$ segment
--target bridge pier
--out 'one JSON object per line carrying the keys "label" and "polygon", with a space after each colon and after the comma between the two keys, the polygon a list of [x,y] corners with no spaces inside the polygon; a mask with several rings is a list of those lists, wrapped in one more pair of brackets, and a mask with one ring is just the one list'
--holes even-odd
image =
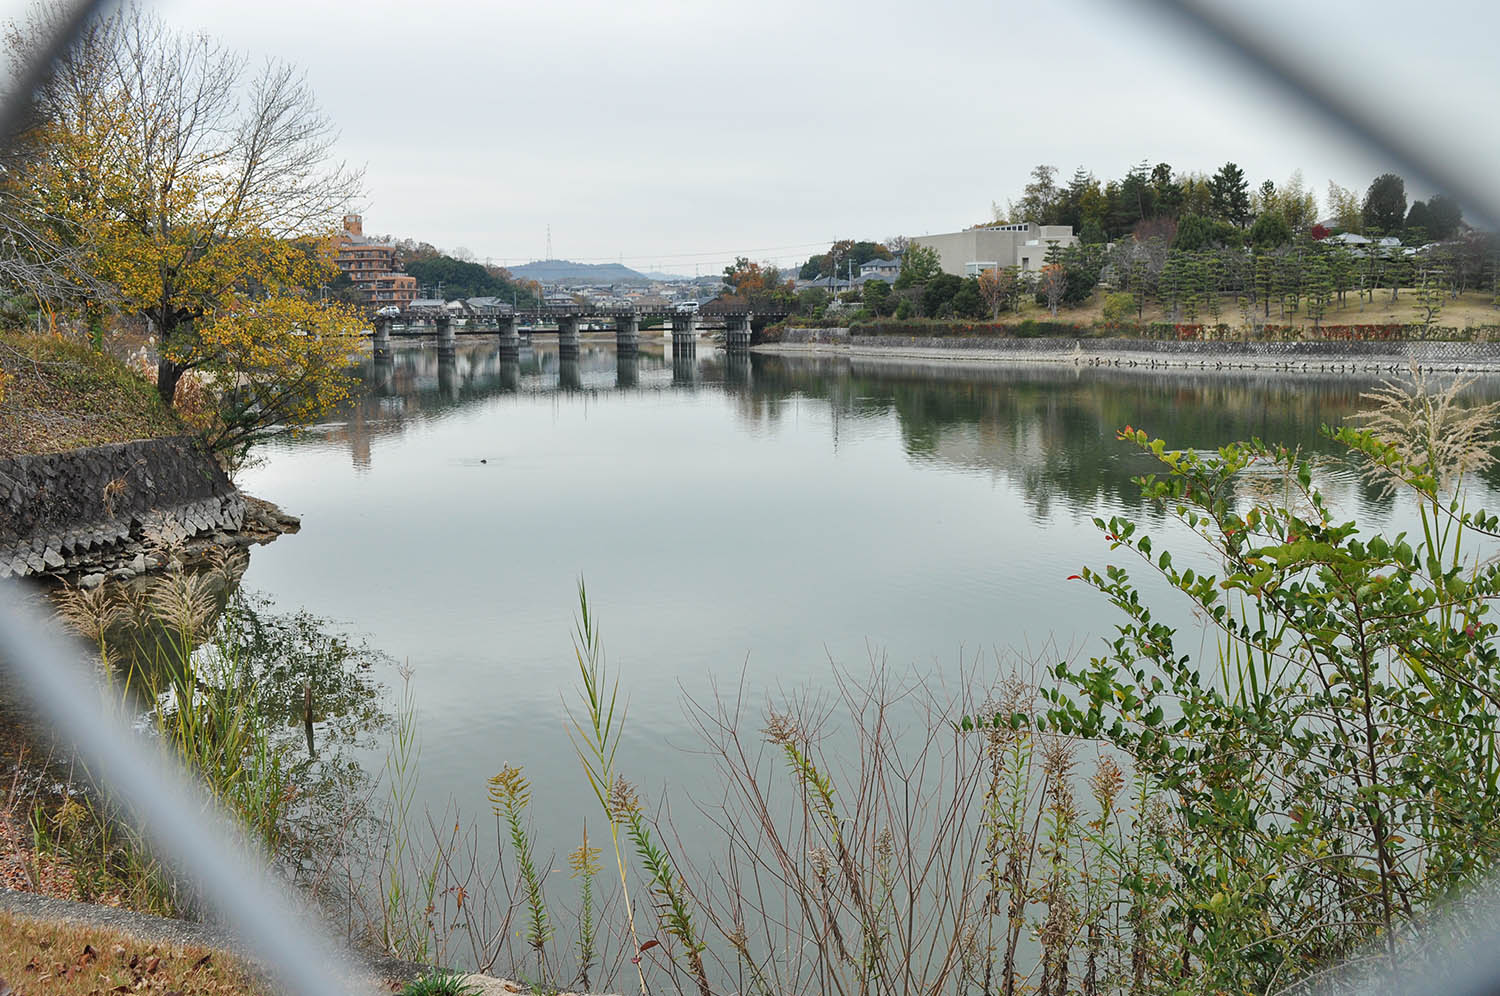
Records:
{"label": "bridge pier", "polygon": [[639,316],[618,316],[615,321],[616,327],[616,340],[617,356],[624,356],[637,354],[639,347],[639,329],[640,323]]}
{"label": "bridge pier", "polygon": [[389,340],[391,319],[387,317],[378,317],[374,320],[373,345],[377,353],[386,351],[389,347]]}
{"label": "bridge pier", "polygon": [[558,385],[560,390],[567,391],[579,391],[582,387],[580,366],[576,352],[572,357],[562,356],[559,360]]}
{"label": "bridge pier", "polygon": [[674,357],[680,355],[695,355],[697,339],[697,316],[693,314],[680,314],[672,314],[671,320],[673,351]]}
{"label": "bridge pier", "polygon": [[741,386],[750,386],[752,379],[752,358],[747,347],[729,353],[725,360],[725,384]]}
{"label": "bridge pier", "polygon": [[439,389],[441,394],[455,401],[460,399],[461,387],[456,366],[456,352],[452,347],[444,348],[440,347],[438,361],[438,375]]}
{"label": "bridge pier", "polygon": [[456,337],[451,316],[444,314],[435,319],[438,338],[438,344],[440,352],[450,352],[456,349]]}
{"label": "bridge pier", "polygon": [[579,316],[559,316],[557,320],[558,330],[559,354],[560,358],[572,358],[576,360],[580,353],[579,334]]}
{"label": "bridge pier", "polygon": [[514,359],[507,359],[502,355],[499,365],[499,384],[501,389],[506,392],[515,392],[519,390],[521,381],[519,362]]}
{"label": "bridge pier", "polygon": [[747,314],[725,316],[726,329],[725,340],[726,350],[730,352],[745,352],[749,350],[751,338],[751,316]]}
{"label": "bridge pier", "polygon": [[519,358],[520,339],[517,329],[517,324],[515,315],[501,317],[497,319],[497,326],[499,338],[499,354],[502,360],[515,360]]}
{"label": "bridge pier", "polygon": [[634,388],[638,386],[639,361],[637,353],[633,351],[629,352],[617,351],[617,387],[622,388]]}
{"label": "bridge pier", "polygon": [[394,373],[394,361],[388,350],[377,347],[374,363],[375,378],[380,396],[384,397],[393,395]]}

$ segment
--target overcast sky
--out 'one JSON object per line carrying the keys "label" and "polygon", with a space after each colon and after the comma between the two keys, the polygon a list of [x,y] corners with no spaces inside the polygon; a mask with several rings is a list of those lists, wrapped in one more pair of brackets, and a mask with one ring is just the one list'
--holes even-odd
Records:
{"label": "overcast sky", "polygon": [[[208,32],[254,57],[282,58],[304,66],[323,105],[342,130],[341,153],[367,170],[366,231],[413,237],[509,265],[544,256],[549,224],[554,256],[689,273],[712,272],[739,254],[791,265],[832,240],[950,231],[990,218],[991,203],[1016,197],[1034,164],[1053,163],[1064,180],[1080,164],[1105,179],[1142,160],[1210,172],[1229,159],[1241,164],[1253,185],[1301,170],[1324,207],[1328,180],[1360,190],[1390,163],[1341,137],[1145,6],[1126,0],[1035,2],[706,2],[702,0],[548,0],[524,3],[441,0],[162,1],[158,8],[174,26]],[[1496,4],[1460,0],[1396,3],[1386,0],[1260,0],[1239,6],[1287,46],[1491,176],[1500,148]]]}

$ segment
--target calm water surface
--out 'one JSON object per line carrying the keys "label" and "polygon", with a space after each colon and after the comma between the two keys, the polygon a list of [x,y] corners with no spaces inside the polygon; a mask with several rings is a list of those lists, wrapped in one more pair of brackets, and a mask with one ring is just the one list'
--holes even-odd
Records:
{"label": "calm water surface", "polygon": [[[923,680],[957,682],[960,662],[996,648],[1054,660],[1061,652],[1096,652],[1116,620],[1100,596],[1066,577],[1110,557],[1092,517],[1123,513],[1151,520],[1130,478],[1150,468],[1114,432],[1129,422],[1182,447],[1206,448],[1253,435],[1332,454],[1317,429],[1354,411],[1373,382],[1340,377],[1192,374],[999,365],[905,365],[847,358],[758,356],[732,359],[706,347],[684,364],[647,347],[637,361],[618,361],[611,347],[589,345],[575,364],[541,348],[502,364],[493,339],[474,339],[443,360],[431,343],[398,345],[389,359],[365,359],[358,403],[297,439],[267,447],[241,484],[303,518],[302,532],[255,551],[244,583],[288,610],[304,608],[367,640],[395,661],[383,676],[389,695],[400,662],[411,666],[421,729],[420,797],[438,809],[454,798],[469,812],[485,811],[484,781],[506,763],[524,764],[535,785],[540,828],[572,837],[588,790],[565,737],[563,703],[577,675],[570,642],[582,576],[630,707],[620,764],[653,796],[666,786],[698,799],[713,781],[683,710],[684,700],[743,683],[756,703],[770,691],[829,688],[834,664],[863,669],[873,654]],[[1337,465],[1325,472],[1326,488],[1345,511],[1382,526],[1403,525],[1411,510],[1383,500]],[[1476,485],[1491,508],[1495,481]]]}

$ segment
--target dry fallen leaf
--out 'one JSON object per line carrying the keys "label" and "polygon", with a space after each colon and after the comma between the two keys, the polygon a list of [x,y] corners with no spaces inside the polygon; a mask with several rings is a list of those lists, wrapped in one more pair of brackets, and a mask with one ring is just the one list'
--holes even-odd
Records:
{"label": "dry fallen leaf", "polygon": [[147,959],[143,967],[146,974],[153,974],[157,971],[160,964],[160,958],[155,956]]}
{"label": "dry fallen leaf", "polygon": [[84,948],[80,956],[78,964],[81,966],[89,963],[97,959],[97,952],[91,945],[86,943]]}
{"label": "dry fallen leaf", "polygon": [[196,971],[210,965],[212,954],[210,953],[202,956],[193,966],[191,971]]}

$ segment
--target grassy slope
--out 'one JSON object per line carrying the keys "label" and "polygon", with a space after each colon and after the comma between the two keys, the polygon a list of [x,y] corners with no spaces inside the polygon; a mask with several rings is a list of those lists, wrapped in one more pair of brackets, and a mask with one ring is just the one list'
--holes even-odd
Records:
{"label": "grassy slope", "polygon": [[[1323,317],[1322,325],[1383,324],[1409,324],[1421,320],[1416,310],[1417,296],[1413,289],[1403,289],[1393,306],[1387,289],[1376,292],[1375,301],[1361,307],[1351,291],[1344,308],[1331,305]],[[1500,308],[1496,307],[1493,294],[1486,292],[1468,292],[1456,300],[1445,300],[1443,309],[1435,324],[1444,327],[1461,328],[1500,323]],[[1085,305],[1075,309],[1059,308],[1058,319],[1082,324],[1101,323],[1104,293],[1099,292]],[[1273,324],[1311,327],[1313,323],[1306,315],[1305,306],[1296,314],[1281,318],[1277,304],[1273,300],[1268,321]],[[1242,321],[1236,296],[1225,296],[1219,321],[1230,326],[1240,326]],[[1028,302],[1023,311],[1024,318],[1051,318],[1047,308]],[[1153,303],[1148,303],[1144,313],[1147,322],[1171,320]],[[1206,308],[1200,308],[1197,322],[1211,325],[1213,321]],[[1263,306],[1257,313],[1264,316]]]}
{"label": "grassy slope", "polygon": [[160,402],[154,387],[113,357],[93,352],[87,345],[47,335],[0,333],[0,369],[6,376],[0,408],[0,455],[57,452],[74,448],[175,434],[184,431],[172,413]]}

